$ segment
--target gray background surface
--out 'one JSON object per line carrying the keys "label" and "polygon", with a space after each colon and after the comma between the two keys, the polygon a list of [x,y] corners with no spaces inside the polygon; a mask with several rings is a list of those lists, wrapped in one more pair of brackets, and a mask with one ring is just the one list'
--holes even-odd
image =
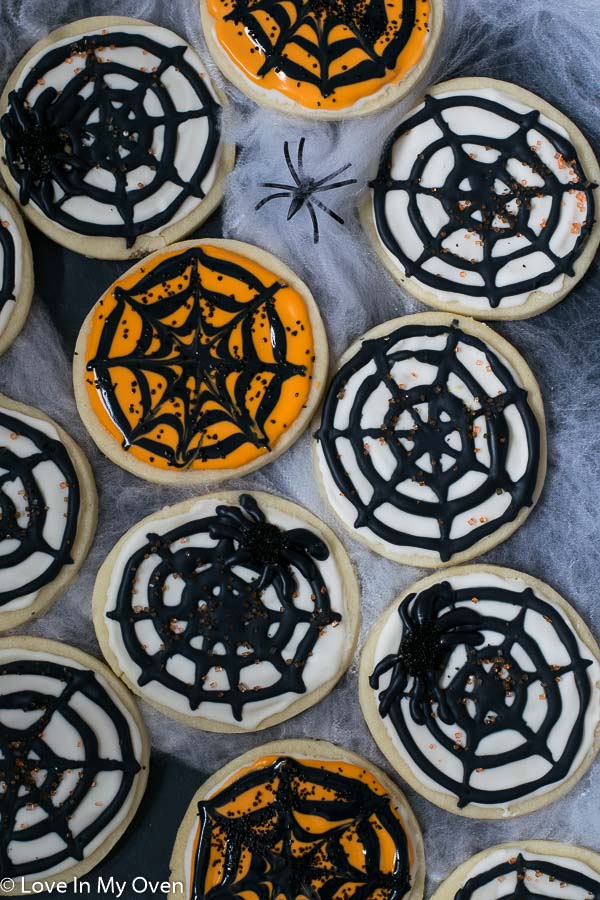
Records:
{"label": "gray background surface", "polygon": [[[320,304],[330,338],[333,359],[368,327],[393,316],[422,309],[389,279],[358,226],[354,211],[358,193],[373,170],[381,143],[408,103],[377,117],[340,125],[326,125],[277,116],[254,106],[226,84],[207,59],[216,81],[226,89],[231,102],[226,132],[240,146],[238,165],[229,182],[224,209],[205,224],[201,233],[249,240],[277,254],[307,281]],[[598,526],[599,470],[600,297],[597,261],[581,284],[558,307],[532,320],[496,326],[524,355],[538,379],[545,402],[549,435],[549,473],[541,502],[521,530],[484,560],[522,569],[547,581],[575,605],[598,636],[600,629]],[[37,297],[26,330],[0,362],[0,391],[49,412],[85,446],[94,466],[101,499],[99,531],[89,559],[76,583],[30,631],[70,642],[98,654],[89,611],[96,568],[123,531],[154,510],[184,498],[186,491],[147,485],[102,459],[81,427],[72,398],[70,359],[79,324],[100,294],[127,264],[88,260],[60,248],[30,228],[36,272]],[[543,95],[575,120],[595,147],[600,149],[600,3],[596,0],[446,0],[446,29],[442,47],[427,83],[458,75],[486,75],[509,79]],[[357,700],[356,665],[343,681],[320,705],[278,728],[248,736],[223,736],[191,731],[144,707],[154,749],[150,786],[134,824],[98,872],[130,878],[136,874],[164,878],[179,819],[203,777],[248,748],[277,737],[323,737],[351,747],[386,767],[362,720]],[[501,841],[532,837],[570,841],[600,850],[600,767],[597,763],[568,797],[540,813],[512,821],[477,823],[446,814],[407,790],[425,833],[428,890],[471,853]],[[148,19],[175,29],[205,54],[195,0],[95,2],[91,0],[0,0],[0,81],[2,85],[21,55],[52,28],[86,15],[125,14]],[[287,203],[276,200],[256,213],[254,204],[266,193],[261,182],[287,180],[282,148],[284,139],[295,144],[306,136],[305,168],[320,177],[349,161],[359,185],[329,198],[347,224],[322,219],[323,237],[315,248],[306,212],[286,224]],[[311,470],[310,441],[307,435],[282,458],[261,472],[227,486],[273,490],[304,503],[339,531],[318,494]],[[355,563],[363,584],[363,634],[396,594],[423,573],[380,559],[343,534],[342,538]],[[122,897],[136,896],[130,886]]]}

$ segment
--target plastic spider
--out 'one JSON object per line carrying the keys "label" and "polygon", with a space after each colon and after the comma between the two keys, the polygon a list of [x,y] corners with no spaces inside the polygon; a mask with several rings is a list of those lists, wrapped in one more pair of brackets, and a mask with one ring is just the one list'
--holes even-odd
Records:
{"label": "plastic spider", "polygon": [[357,179],[347,179],[330,183],[334,179],[352,166],[351,162],[320,179],[315,179],[307,175],[304,170],[303,157],[305,140],[303,136],[298,144],[297,161],[296,167],[291,159],[288,141],[284,143],[284,156],[289,171],[293,179],[293,184],[267,182],[260,186],[277,190],[264,198],[254,207],[257,211],[272,200],[279,198],[291,199],[286,220],[290,221],[304,206],[308,210],[313,226],[313,243],[319,243],[319,227],[315,207],[323,211],[340,224],[344,224],[342,217],[316,197],[316,194],[357,183]]}
{"label": "plastic spider", "polygon": [[251,495],[240,495],[240,507],[218,506],[216,512],[220,522],[211,527],[210,534],[213,538],[233,541],[237,546],[224,562],[228,568],[250,562],[263,566],[256,589],[260,591],[278,575],[284,580],[288,567],[293,566],[307,578],[315,577],[313,559],[324,560],[330,555],[325,543],[309,529],[299,528],[284,531],[266,521],[265,515]]}

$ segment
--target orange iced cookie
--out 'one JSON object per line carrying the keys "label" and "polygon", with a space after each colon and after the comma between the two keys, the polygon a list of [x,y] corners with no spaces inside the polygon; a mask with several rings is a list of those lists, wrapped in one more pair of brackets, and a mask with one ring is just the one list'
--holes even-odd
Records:
{"label": "orange iced cookie", "polygon": [[117,463],[150,480],[214,480],[260,467],[280,453],[300,434],[319,398],[327,363],[327,349],[322,323],[313,298],[303,283],[275,258],[246,244],[216,240],[183,243],[148,257],[115,282],[93,308],[82,328],[75,358],[75,390],[82,418],[102,450]]}

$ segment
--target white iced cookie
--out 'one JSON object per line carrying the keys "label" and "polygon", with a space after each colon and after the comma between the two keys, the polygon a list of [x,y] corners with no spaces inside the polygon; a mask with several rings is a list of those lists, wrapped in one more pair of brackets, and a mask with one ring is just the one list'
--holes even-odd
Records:
{"label": "white iced cookie", "polygon": [[91,546],[97,523],[97,499],[93,475],[83,451],[60,427],[41,412],[0,395],[0,631],[15,627],[42,613],[75,578]]}
{"label": "white iced cookie", "polygon": [[205,220],[222,199],[224,177],[233,165],[234,150],[222,143],[223,102],[212,86],[200,57],[184,40],[167,29],[140,20],[112,16],[78,20],[55,31],[34,46],[15,69],[0,99],[0,172],[27,217],[50,238],[74,251],[101,258],[127,258],[154,251],[184,236]]}
{"label": "white iced cookie", "polygon": [[462,78],[432,86],[423,101],[404,117],[384,146],[365,219],[377,249],[392,275],[414,296],[431,306],[487,319],[516,319],[529,317],[548,309],[566,296],[587,270],[600,241],[596,211],[600,202],[600,168],[588,141],[569,119],[539,97],[510,83],[483,78]]}
{"label": "white iced cookie", "polygon": [[490,328],[472,320],[433,312],[393,319],[369,331],[345,352],[326,392],[315,448],[317,477],[334,512],[352,535],[383,555],[407,564],[429,567],[468,561],[504,540],[523,523],[541,493],[546,467],[545,423],[541,396],[533,375],[517,351]]}
{"label": "white iced cookie", "polygon": [[331,690],[353,659],[360,624],[359,591],[350,560],[331,529],[303,508],[270,494],[222,492],[163,509],[134,526],[117,544],[99,571],[94,593],[94,624],[104,656],[129,687],[167,715],[205,730],[237,732],[263,729],[293,716],[314,704]]}
{"label": "white iced cookie", "polygon": [[0,354],[6,350],[21,331],[30,308],[34,283],[31,247],[22,221],[16,206],[10,197],[0,190]]}
{"label": "white iced cookie", "polygon": [[[238,757],[205,782],[194,797],[178,831],[171,861],[171,883],[183,882],[185,900],[216,896],[311,898],[315,900],[331,900],[333,896],[351,900],[376,900],[384,896],[400,900],[422,900],[425,871],[422,834],[405,796],[387,776],[368,761],[346,749],[320,740],[285,740],[268,743]],[[182,896],[180,888],[173,887],[169,900]]]}
{"label": "white iced cookie", "polygon": [[495,846],[475,855],[458,867],[440,886],[431,900],[496,900],[503,897],[531,896],[569,900],[590,900],[600,893],[600,855],[587,849],[551,841],[527,841]]}
{"label": "white iced cookie", "polygon": [[140,802],[147,782],[149,748],[145,727],[133,699],[108,669],[94,658],[65,644],[38,638],[17,636],[0,639],[0,814],[3,892],[12,895],[30,892],[31,883],[49,876],[60,881],[70,881],[90,871],[112,848],[128,826]]}
{"label": "white iced cookie", "polygon": [[590,766],[600,746],[600,651],[592,634],[571,606],[547,585],[527,575],[500,567],[479,565],[450,569],[419,581],[401,595],[374,626],[363,650],[360,673],[360,702],[370,730],[386,756],[404,779],[431,802],[460,815],[490,819],[524,814],[550,804],[571,789]]}

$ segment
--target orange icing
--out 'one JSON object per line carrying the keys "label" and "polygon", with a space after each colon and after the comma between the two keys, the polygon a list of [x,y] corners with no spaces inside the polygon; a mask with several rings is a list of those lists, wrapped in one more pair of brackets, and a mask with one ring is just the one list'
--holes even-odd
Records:
{"label": "orange icing", "polygon": [[[283,382],[280,396],[264,426],[270,449],[299,416],[308,398],[314,354],[314,344],[308,309],[302,296],[265,267],[244,256],[222,247],[204,244],[197,247],[211,258],[240,266],[267,287],[279,283],[272,307],[284,328],[287,346],[286,362],[306,367],[304,374],[294,374]],[[115,290],[124,289],[149,310],[172,292],[187,288],[195,265],[203,287],[201,309],[211,328],[230,325],[235,317],[234,313],[207,301],[204,297],[209,290],[234,297],[237,303],[247,304],[259,294],[243,281],[198,262],[189,265],[182,274],[168,281],[160,282],[143,294],[135,294],[135,286],[166,260],[188,252],[187,248],[167,251],[141,263],[134,271],[114,282],[92,311],[85,349],[86,366],[99,355],[100,342],[111,314],[118,316]],[[150,417],[170,415],[184,422],[183,403],[166,395],[165,370],[174,378],[181,378],[184,371],[175,358],[178,352],[175,347],[166,356],[167,368],[160,371],[136,370],[117,365],[110,368],[115,398],[129,429],[136,428],[148,414],[141,401],[139,374],[146,380],[150,398]],[[269,451],[247,440],[231,452],[211,458],[202,458],[202,448],[209,448],[231,435],[241,434],[242,430],[229,420],[218,421],[223,405],[210,398],[202,407],[203,411],[216,410],[217,421],[188,436],[186,446],[191,454],[200,453],[183,468],[195,470],[241,467]],[[145,356],[139,348],[143,319],[134,307],[126,304],[110,345],[108,359]],[[86,370],[85,380],[88,399],[99,422],[120,445],[124,442],[124,432],[114,420],[98,381],[98,367]],[[252,340],[255,355],[265,364],[275,364],[272,329],[263,305],[252,318]],[[160,319],[160,328],[170,335],[169,326],[176,328],[181,342],[190,346],[195,337],[187,306],[183,302],[176,312]],[[244,393],[245,406],[253,419],[273,376],[263,373],[254,378]],[[177,430],[163,420],[145,434],[165,448],[175,449],[179,439]],[[141,461],[162,469],[176,468],[158,453],[132,443],[127,448],[128,452]],[[226,350],[243,362],[244,335],[242,322],[231,327]],[[238,401],[234,388],[244,369],[230,372],[226,379],[228,412],[235,418]],[[189,377],[184,385],[192,399],[201,392]],[[146,352],[156,352],[161,343],[159,333],[154,329],[151,345]],[[202,383],[202,391],[209,386],[213,372]],[[202,336],[202,345],[208,344],[208,338]],[[187,302],[191,308],[191,290]]]}
{"label": "orange icing", "polygon": [[[228,804],[219,807],[219,814],[233,818],[265,807],[273,802],[277,788],[277,778],[267,783],[262,782]],[[378,779],[366,769],[343,761],[318,760],[301,758],[302,765],[341,774],[346,777],[361,781],[379,796],[389,796],[388,792]],[[224,873],[223,854],[225,846],[223,834],[217,834],[213,839],[207,877],[204,887],[205,894],[212,888],[219,886]],[[380,870],[382,874],[393,874],[395,870],[397,849],[390,835],[380,823],[378,830],[380,857]],[[364,848],[356,832],[349,827],[341,843],[351,865],[361,871],[365,871]],[[244,775],[273,765],[281,757],[270,755],[260,758],[251,764],[238,770],[210,793],[206,799],[211,799]],[[295,813],[295,818],[306,831],[316,835],[324,833],[331,829],[331,821],[307,814]],[[335,792],[312,782],[306,782],[307,792],[311,800],[336,800]],[[410,865],[412,870],[415,856],[414,847],[403,820],[391,799],[390,806],[406,836]],[[247,873],[250,862],[249,854],[245,849],[240,860],[237,878],[242,879]],[[194,861],[197,855],[200,836],[200,827],[198,827],[193,841],[192,865],[189,884],[194,882]],[[302,855],[303,847],[293,838],[293,850]],[[375,811],[372,820],[378,820]]]}
{"label": "orange icing", "polygon": [[[431,0],[416,0],[415,24],[408,39],[391,68],[387,68],[383,77],[368,77],[358,74],[356,79],[338,87],[326,97],[318,86],[301,78],[288,77],[274,67],[263,73],[259,73],[266,60],[265,51],[242,24],[225,18],[235,9],[235,0],[206,0],[207,9],[214,21],[214,33],[224,51],[247,78],[264,88],[278,91],[308,109],[340,110],[351,107],[358,101],[372,96],[385,86],[401,82],[422,58],[426,45],[431,15]],[[379,58],[398,32],[407,0],[386,0],[385,9],[389,25],[372,46],[367,41],[357,40],[340,56],[331,59],[327,74],[330,79],[375,58]],[[294,40],[287,41],[284,46],[284,57],[310,71],[318,71],[318,60],[301,44],[306,40],[315,45],[314,29],[302,22],[294,33]],[[280,30],[274,18],[257,4],[256,9],[252,8],[253,19],[264,30],[273,46],[280,36]],[[355,37],[355,32],[346,24],[337,23],[328,33],[328,47]],[[294,25],[298,18],[298,10],[296,2],[279,2]],[[356,2],[355,22],[361,22],[361,3]],[[328,0],[333,8],[344,0]],[[315,13],[323,22],[326,13]],[[362,3],[363,9],[368,12],[369,7],[366,1]],[[313,0],[304,0],[304,7]]]}

